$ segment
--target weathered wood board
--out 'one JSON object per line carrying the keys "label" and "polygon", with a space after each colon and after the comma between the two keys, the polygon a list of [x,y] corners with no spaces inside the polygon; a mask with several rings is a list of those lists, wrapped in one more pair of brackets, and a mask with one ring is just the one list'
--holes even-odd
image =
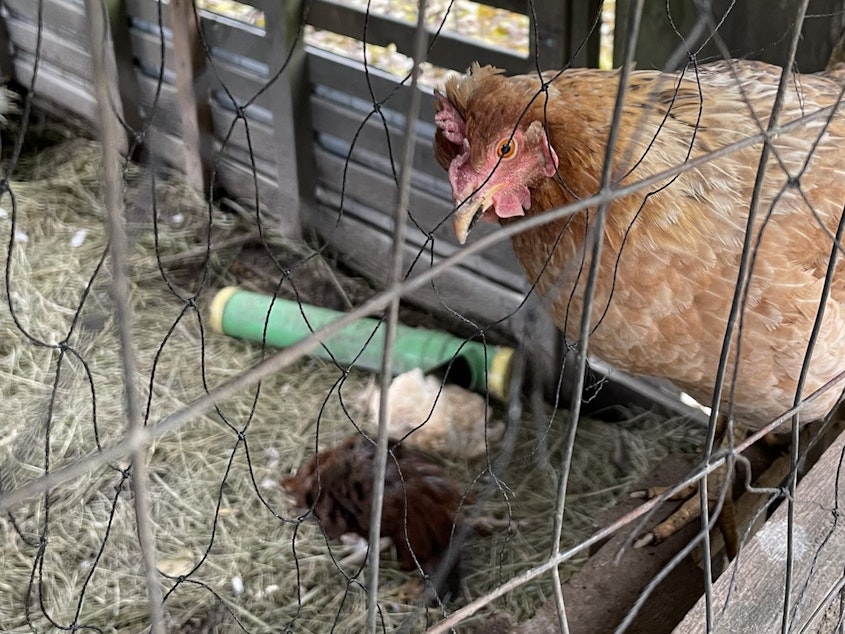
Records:
{"label": "weathered wood board", "polygon": [[[835,590],[845,574],[845,531],[840,506],[845,499],[841,490],[842,468],[845,457],[845,435],[840,435],[798,485],[795,497],[794,521],[791,528],[794,539],[792,558],[792,581],[789,588],[788,614],[784,620],[785,591],[788,561],[787,534],[790,529],[787,504],[782,504],[762,528],[741,551],[737,558],[714,585],[712,600],[713,612],[713,631],[719,633],[750,632],[780,632],[783,622],[789,632],[822,632],[817,628],[831,601],[839,602],[839,592]],[[674,631],[678,634],[706,633],[705,603],[703,597]]]}

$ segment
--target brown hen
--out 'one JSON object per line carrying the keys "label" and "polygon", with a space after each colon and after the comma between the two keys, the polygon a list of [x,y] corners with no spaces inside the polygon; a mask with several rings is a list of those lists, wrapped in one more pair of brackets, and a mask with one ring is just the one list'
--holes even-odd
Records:
{"label": "brown hen", "polygon": [[[710,404],[734,293],[762,141],[698,165],[609,204],[591,323],[590,349],[596,356],[631,372],[668,378],[702,403]],[[824,280],[845,198],[845,120],[841,108],[845,70],[792,77],[779,121],[785,123],[834,105],[830,112],[776,134],[763,180],[753,241],[755,249],[741,324],[741,347],[732,342],[729,368],[723,402],[743,425],[758,429],[793,406],[799,376],[822,297]],[[473,66],[464,78],[451,77],[437,98],[435,156],[448,173],[455,201],[454,227],[461,244],[478,218],[509,224],[597,194],[620,76],[619,72],[582,69],[509,77],[491,67]],[[637,70],[630,75],[614,153],[613,186],[626,186],[765,131],[782,69],[752,60],[708,64],[679,74]],[[514,235],[513,248],[527,276],[545,300],[556,324],[571,339],[577,339],[589,261],[587,236],[595,220],[595,208]],[[809,395],[845,369],[845,280],[839,258],[803,392]],[[800,410],[803,423],[823,417],[836,403],[841,390],[829,390]]]}
{"label": "brown hen", "polygon": [[[424,453],[408,449],[391,440],[392,456],[388,456],[380,535],[391,538],[396,548],[400,567],[408,571],[420,568],[431,577],[438,596],[443,599],[450,595],[456,597],[459,591],[459,549],[451,547],[453,535],[461,535],[462,518],[459,512],[464,497],[457,484],[446,476],[441,466]],[[369,533],[372,502],[373,463],[376,447],[371,440],[357,434],[347,438],[336,446],[322,451],[301,467],[295,475],[282,479],[283,488],[295,497],[296,506],[312,510],[327,538],[334,539],[349,531],[367,538]]]}

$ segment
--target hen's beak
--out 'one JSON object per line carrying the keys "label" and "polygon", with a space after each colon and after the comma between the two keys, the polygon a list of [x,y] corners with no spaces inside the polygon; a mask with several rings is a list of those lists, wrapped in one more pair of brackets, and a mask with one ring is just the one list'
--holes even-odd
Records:
{"label": "hen's beak", "polygon": [[468,199],[453,212],[453,224],[455,233],[459,244],[463,245],[472,229],[485,212],[493,205],[493,196],[501,186],[497,184],[492,186],[485,190]]}

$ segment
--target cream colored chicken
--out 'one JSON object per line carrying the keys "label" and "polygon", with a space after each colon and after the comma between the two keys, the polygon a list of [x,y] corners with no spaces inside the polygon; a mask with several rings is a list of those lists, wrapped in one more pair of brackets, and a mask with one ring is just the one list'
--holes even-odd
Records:
{"label": "cream colored chicken", "polygon": [[[388,392],[387,430],[390,436],[403,439],[403,443],[415,448],[445,456],[469,458],[477,458],[484,455],[490,444],[496,443],[503,435],[504,425],[496,420],[488,424],[491,411],[483,397],[454,384],[444,384],[437,376],[425,375],[418,368],[394,377]],[[372,384],[365,394],[369,420],[374,432],[377,424],[380,402],[380,391]]]}

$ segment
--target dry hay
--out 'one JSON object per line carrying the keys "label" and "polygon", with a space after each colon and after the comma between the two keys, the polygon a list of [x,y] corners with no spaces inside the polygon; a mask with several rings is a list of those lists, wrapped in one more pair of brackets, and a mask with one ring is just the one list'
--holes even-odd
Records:
{"label": "dry hay", "polygon": [[[156,442],[148,450],[152,520],[170,630],[278,632],[290,623],[296,632],[364,632],[363,574],[350,583],[334,563],[350,553],[352,547],[324,540],[313,521],[297,522],[278,484],[278,477],[291,471],[316,450],[355,431],[341,402],[354,403],[369,377],[360,372],[347,374],[323,361],[305,360],[231,399]],[[52,470],[115,442],[124,434],[121,371],[105,266],[92,278],[105,249],[98,146],[90,141],[76,140],[42,152],[18,166],[13,187],[18,213],[8,290],[20,324],[34,338],[53,345],[66,338],[86,287],[90,291],[68,340],[73,355],[31,343],[14,324],[7,309],[0,311],[0,364],[4,430],[0,443],[0,486],[6,491],[44,473],[47,441]],[[129,484],[121,461],[51,490],[46,506],[44,496],[26,503],[1,520],[3,574],[0,578],[0,631],[52,631],[58,626],[91,626],[105,632],[138,632],[147,624],[147,608]],[[151,424],[202,394],[205,388],[235,376],[262,358],[260,347],[208,332],[199,313],[170,291],[156,264],[149,175],[130,165],[125,172],[132,240],[131,285],[139,374],[138,387]],[[554,469],[538,457],[536,434],[526,431],[519,436],[514,460],[500,472],[498,488],[484,475],[476,485],[482,517],[511,520],[510,528],[498,527],[471,537],[464,550],[466,599],[474,598],[548,555],[555,486]],[[625,487],[668,452],[689,449],[691,433],[688,426],[641,413],[620,426],[582,420],[573,467],[564,543],[571,546],[593,530],[592,518],[625,492]],[[175,178],[157,182],[159,247],[162,260],[176,262],[181,254],[196,251],[210,213],[217,225],[237,225],[219,211],[211,209]],[[419,631],[438,615],[404,600],[407,579],[389,554],[382,559],[381,616],[389,631],[409,617],[408,631]],[[493,608],[525,618],[550,595],[550,580],[541,579],[496,602]],[[233,281],[227,273],[233,255],[214,251],[209,269],[211,278],[196,304],[204,307],[213,289]],[[560,459],[565,413],[558,412],[544,440],[553,466]],[[450,464],[450,472],[462,482],[470,482],[487,467],[484,459]],[[187,298],[199,288],[200,275],[168,277],[177,292]],[[622,476],[610,459],[621,442],[630,458]],[[3,196],[0,231],[9,236],[12,207],[8,196]],[[490,613],[484,610],[461,631],[469,631]],[[39,538],[47,537],[39,557]]]}

